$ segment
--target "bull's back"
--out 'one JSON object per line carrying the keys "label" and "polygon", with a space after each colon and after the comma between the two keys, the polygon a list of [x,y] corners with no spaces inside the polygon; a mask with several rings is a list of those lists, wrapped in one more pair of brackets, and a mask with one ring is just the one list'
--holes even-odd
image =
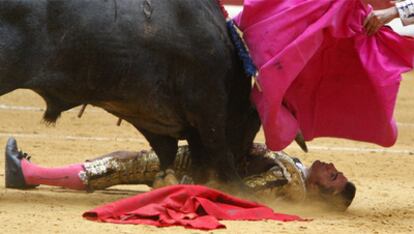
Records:
{"label": "bull's back", "polygon": [[[223,17],[217,7],[216,0],[124,0],[104,1],[67,0],[63,1],[48,1],[48,33],[56,45],[57,53],[68,58],[73,58],[83,65],[107,60],[109,66],[97,66],[101,68],[108,67],[112,68],[131,63],[142,72],[149,66],[167,66],[173,58],[184,60],[188,63],[204,63],[208,66],[218,60],[224,60],[223,55],[227,52],[226,47],[230,45],[224,24]],[[71,66],[72,70],[78,66]],[[64,61],[66,66],[69,61]]]}

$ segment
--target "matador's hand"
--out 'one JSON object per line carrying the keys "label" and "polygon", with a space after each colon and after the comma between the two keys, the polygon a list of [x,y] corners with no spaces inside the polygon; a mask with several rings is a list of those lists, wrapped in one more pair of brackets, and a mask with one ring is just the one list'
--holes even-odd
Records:
{"label": "matador's hand", "polygon": [[369,14],[367,18],[365,20],[363,25],[368,35],[370,36],[376,33],[384,24],[388,23],[393,19],[398,17],[398,12],[396,7],[391,7],[386,9],[380,10],[375,10]]}

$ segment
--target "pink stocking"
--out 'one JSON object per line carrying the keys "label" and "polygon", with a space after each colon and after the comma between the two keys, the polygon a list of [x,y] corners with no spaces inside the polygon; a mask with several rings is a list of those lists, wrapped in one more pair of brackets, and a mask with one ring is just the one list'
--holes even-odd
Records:
{"label": "pink stocking", "polygon": [[24,178],[26,183],[30,185],[34,185],[39,184],[55,186],[60,186],[71,189],[81,190],[85,190],[86,187],[80,179],[78,174],[83,171],[84,171],[83,164],[75,164],[63,167],[53,168],[48,168],[40,167],[22,158],[21,163]]}

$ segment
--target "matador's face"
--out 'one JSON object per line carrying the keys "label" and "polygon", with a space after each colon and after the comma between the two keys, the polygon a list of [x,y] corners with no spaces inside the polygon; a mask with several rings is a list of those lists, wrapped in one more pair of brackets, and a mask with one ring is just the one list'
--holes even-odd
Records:
{"label": "matador's face", "polygon": [[316,160],[312,165],[310,169],[309,176],[307,180],[307,185],[311,188],[316,186],[318,187],[322,187],[324,190],[331,191],[335,194],[339,193],[339,192],[343,191],[348,180],[343,174],[342,172],[338,171],[332,163],[327,163]]}

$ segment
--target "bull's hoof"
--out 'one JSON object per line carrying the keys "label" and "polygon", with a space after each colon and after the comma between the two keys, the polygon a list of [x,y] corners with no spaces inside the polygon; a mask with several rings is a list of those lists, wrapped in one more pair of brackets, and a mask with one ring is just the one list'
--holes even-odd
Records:
{"label": "bull's hoof", "polygon": [[160,188],[165,186],[164,181],[165,174],[164,171],[162,171],[158,172],[155,176],[154,181],[152,187],[154,189]]}
{"label": "bull's hoof", "polygon": [[175,185],[179,184],[179,183],[175,175],[175,172],[171,169],[167,169],[165,172],[163,171],[157,173],[154,180],[152,188],[155,189],[171,185]]}
{"label": "bull's hoof", "polygon": [[183,175],[180,181],[180,184],[195,184],[193,178],[189,177],[191,176]]}
{"label": "bull's hoof", "polygon": [[165,184],[166,186],[171,185],[175,185],[179,184],[179,183],[176,177],[175,172],[171,169],[167,169],[166,171],[166,175],[164,179]]}
{"label": "bull's hoof", "polygon": [[26,184],[22,170],[21,165],[21,159],[25,159],[29,160],[27,154],[18,151],[17,144],[16,140],[12,137],[8,139],[5,151],[5,188],[24,189],[29,189],[37,187],[39,185],[32,185]]}

